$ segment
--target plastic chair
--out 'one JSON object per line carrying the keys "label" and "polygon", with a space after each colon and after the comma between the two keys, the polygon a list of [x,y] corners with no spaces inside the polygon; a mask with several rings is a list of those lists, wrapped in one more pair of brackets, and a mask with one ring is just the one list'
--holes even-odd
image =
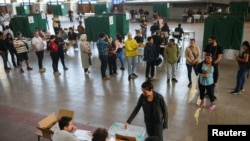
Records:
{"label": "plastic chair", "polygon": [[195,14],[194,16],[193,14],[194,22],[200,22],[201,16],[200,14]]}

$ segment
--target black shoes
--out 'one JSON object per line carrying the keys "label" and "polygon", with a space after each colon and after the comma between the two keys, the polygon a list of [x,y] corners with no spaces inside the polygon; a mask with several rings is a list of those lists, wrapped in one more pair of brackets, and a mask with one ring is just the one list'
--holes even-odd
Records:
{"label": "black shoes", "polygon": [[128,81],[132,80],[131,79],[131,75],[128,76]]}
{"label": "black shoes", "polygon": [[123,67],[120,68],[122,71],[126,69]]}
{"label": "black shoes", "polygon": [[177,83],[178,82],[176,78],[172,78],[172,81]]}
{"label": "black shoes", "polygon": [[134,72],[133,74],[130,74],[134,77],[138,77],[138,74],[137,76]]}
{"label": "black shoes", "polygon": [[191,81],[188,85],[188,86],[190,89],[192,85]]}

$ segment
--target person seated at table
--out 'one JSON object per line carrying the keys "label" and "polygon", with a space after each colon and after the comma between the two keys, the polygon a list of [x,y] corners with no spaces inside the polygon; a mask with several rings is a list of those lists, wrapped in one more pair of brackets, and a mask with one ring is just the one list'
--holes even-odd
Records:
{"label": "person seated at table", "polygon": [[68,37],[69,45],[72,46],[73,44],[74,49],[77,49],[78,48],[77,41],[77,34],[75,33],[73,28],[71,27],[69,28]]}
{"label": "person seated at table", "polygon": [[68,35],[66,31],[69,29],[66,28],[62,29],[64,28],[60,28],[59,31],[60,34],[63,39],[66,40],[68,39]]}
{"label": "person seated at table", "polygon": [[92,141],[108,141],[108,133],[107,129],[103,128],[97,128],[92,135]]}
{"label": "person seated at table", "polygon": [[76,131],[77,128],[73,124],[72,118],[67,116],[63,116],[58,122],[60,130],[55,131],[52,137],[52,140],[55,141],[79,141],[73,134],[72,132]]}
{"label": "person seated at table", "polygon": [[202,13],[201,9],[197,9],[199,10],[195,13],[197,14],[202,15]]}
{"label": "person seated at table", "polygon": [[182,26],[181,28],[181,24],[178,24],[178,28],[177,26],[174,31],[173,37],[178,39],[178,44],[181,39],[182,37],[182,35],[184,32]]}

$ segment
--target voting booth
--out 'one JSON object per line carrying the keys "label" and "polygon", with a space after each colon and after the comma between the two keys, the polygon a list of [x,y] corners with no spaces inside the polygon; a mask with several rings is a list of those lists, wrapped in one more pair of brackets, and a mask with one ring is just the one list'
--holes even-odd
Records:
{"label": "voting booth", "polygon": [[108,15],[115,16],[115,21],[114,21],[116,25],[116,32],[119,33],[119,34],[124,36],[125,35],[129,32],[129,13],[106,13],[101,15]]}
{"label": "voting booth", "polygon": [[17,5],[16,10],[17,15],[31,14],[30,13],[30,11],[28,6],[18,6]]}
{"label": "voting booth", "polygon": [[85,20],[85,27],[88,41],[92,41],[95,42],[99,39],[99,35],[100,33],[104,33],[114,38],[115,38],[116,34],[116,25],[115,20],[116,22],[116,18],[115,16],[107,15],[97,15],[99,16],[95,16],[87,17]]}
{"label": "voting booth", "polygon": [[[35,28],[38,27],[42,30],[46,30],[46,18],[44,13],[40,14],[38,14],[22,15],[15,16],[11,19],[10,23],[11,23],[14,35],[16,35],[17,31],[19,31],[23,34],[23,38],[24,37],[32,38],[34,34]],[[19,24],[16,24],[17,23]]]}

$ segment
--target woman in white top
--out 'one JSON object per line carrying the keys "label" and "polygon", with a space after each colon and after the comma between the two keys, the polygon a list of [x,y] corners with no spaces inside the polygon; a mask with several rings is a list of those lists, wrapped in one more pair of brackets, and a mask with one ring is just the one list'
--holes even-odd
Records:
{"label": "woman in white top", "polygon": [[124,54],[123,49],[124,45],[122,39],[123,41],[122,36],[123,35],[118,34],[117,33],[116,38],[115,44],[117,48],[117,59],[118,57],[121,64],[121,68],[119,69],[124,70],[125,70],[124,65]]}
{"label": "woman in white top", "polygon": [[198,75],[197,71],[196,70],[196,66],[199,62],[200,58],[200,50],[198,46],[196,46],[195,41],[195,39],[190,39],[190,45],[188,47],[187,46],[185,50],[186,64],[188,73],[188,77],[189,81],[188,87],[191,87],[192,83],[191,76],[192,72],[192,68],[193,68],[196,75]]}
{"label": "woman in white top", "polygon": [[89,66],[90,64],[91,66],[91,62],[90,58],[92,54],[91,48],[89,42],[88,43],[86,34],[82,34],[80,38],[81,42],[80,43],[81,56],[82,66],[84,69],[85,74],[87,75],[91,72],[88,70]]}

